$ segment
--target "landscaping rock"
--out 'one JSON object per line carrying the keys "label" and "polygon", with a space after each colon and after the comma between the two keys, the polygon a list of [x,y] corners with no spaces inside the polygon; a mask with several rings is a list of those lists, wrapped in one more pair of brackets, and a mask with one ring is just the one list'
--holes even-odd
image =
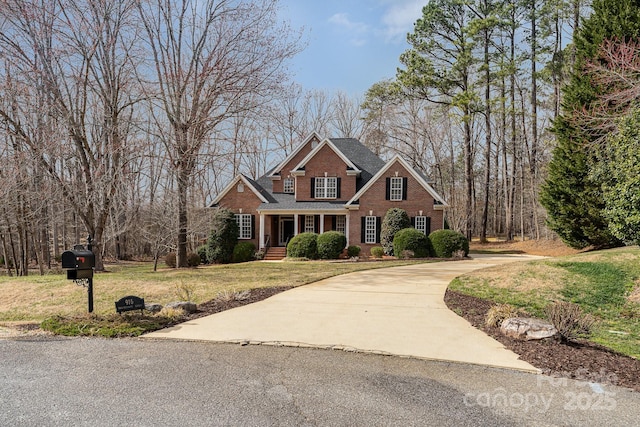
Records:
{"label": "landscaping rock", "polygon": [[506,336],[526,341],[531,340],[538,340],[553,337],[558,332],[553,325],[540,319],[516,317],[517,318],[510,318],[503,321],[500,330]]}
{"label": "landscaping rock", "polygon": [[161,304],[155,303],[146,303],[145,306],[145,310],[149,311],[153,313],[156,313],[162,310],[163,306]]}
{"label": "landscaping rock", "polygon": [[167,308],[177,309],[181,309],[187,313],[191,314],[197,311],[197,306],[195,303],[184,301],[180,301],[182,302],[173,302],[166,305]]}

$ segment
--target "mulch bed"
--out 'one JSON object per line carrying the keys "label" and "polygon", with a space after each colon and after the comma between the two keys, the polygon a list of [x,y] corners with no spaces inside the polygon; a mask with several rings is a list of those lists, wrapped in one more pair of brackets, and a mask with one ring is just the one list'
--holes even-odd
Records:
{"label": "mulch bed", "polygon": [[186,320],[190,320],[195,319],[231,309],[260,301],[287,290],[292,289],[292,287],[268,287],[266,288],[256,288],[251,290],[247,298],[240,300],[226,300],[216,299],[203,303],[197,305],[197,311],[186,316]]}
{"label": "mulch bed", "polygon": [[447,290],[445,297],[445,302],[449,308],[459,314],[475,327],[483,331],[501,343],[507,348],[519,355],[521,359],[542,370],[543,374],[553,376],[614,385],[625,387],[640,391],[640,360],[616,353],[599,345],[587,341],[566,344],[554,339],[527,341],[519,340],[505,336],[500,332],[498,327],[486,327],[485,322],[485,317],[488,310],[495,304],[490,301]]}

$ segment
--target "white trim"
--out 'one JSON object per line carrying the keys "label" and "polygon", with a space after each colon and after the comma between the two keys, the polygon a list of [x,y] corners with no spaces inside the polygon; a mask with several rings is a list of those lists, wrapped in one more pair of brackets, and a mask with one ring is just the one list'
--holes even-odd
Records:
{"label": "white trim", "polygon": [[434,204],[434,209],[444,209],[450,207],[439,194],[430,186],[428,182],[419,175],[403,158],[396,154],[388,163],[359,190],[345,205],[346,209],[351,209],[355,202],[374,185],[374,183],[380,179],[391,167],[397,160],[417,182],[428,192],[432,195],[435,200],[441,202],[441,204]]}
{"label": "white trim", "polygon": [[303,140],[303,142],[296,147],[277,167],[273,169],[273,172],[268,176],[272,179],[280,179],[280,177],[277,173],[281,172],[285,165],[294,157],[314,138],[319,142],[323,140],[317,132],[313,131],[308,137]]}
{"label": "white trim", "polygon": [[260,229],[259,238],[259,249],[264,249],[265,247],[265,215],[261,213],[259,217],[259,225]]}
{"label": "white trim", "polygon": [[256,189],[244,175],[240,174],[235,177],[223,190],[207,207],[213,207],[220,202],[221,199],[230,191],[234,188],[237,183],[241,181],[244,185],[249,187],[256,196],[264,203],[269,203],[267,199]]}
{"label": "white trim", "polygon": [[341,159],[351,170],[348,170],[347,175],[357,175],[361,173],[357,166],[346,156],[327,138],[320,143],[303,159],[292,169],[291,173],[304,172],[299,170],[309,161],[325,146],[329,146]]}

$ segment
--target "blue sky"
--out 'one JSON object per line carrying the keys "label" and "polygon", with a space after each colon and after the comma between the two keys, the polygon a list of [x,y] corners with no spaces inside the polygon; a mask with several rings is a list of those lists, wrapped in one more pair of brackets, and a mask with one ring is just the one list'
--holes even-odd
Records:
{"label": "blue sky", "polygon": [[280,0],[282,18],[290,22],[293,28],[303,27],[305,31],[305,38],[308,42],[306,49],[295,58],[290,67],[296,81],[306,89],[340,90],[352,95],[363,95],[372,84],[385,79],[395,77],[396,70],[399,65],[399,55],[407,49],[406,34],[412,31],[414,22],[421,16],[421,10],[428,0]]}

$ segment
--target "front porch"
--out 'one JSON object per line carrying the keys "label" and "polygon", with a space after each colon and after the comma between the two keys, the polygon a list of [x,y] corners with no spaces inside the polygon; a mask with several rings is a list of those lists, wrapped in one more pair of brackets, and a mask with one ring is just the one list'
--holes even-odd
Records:
{"label": "front porch", "polygon": [[261,250],[265,250],[271,247],[285,247],[291,238],[298,234],[305,232],[310,232],[321,234],[327,231],[336,231],[341,232],[347,236],[347,245],[349,244],[348,240],[349,232],[349,212],[340,211],[342,213],[328,212],[306,212],[288,212],[271,214],[271,213],[260,212],[259,239],[259,246]]}

